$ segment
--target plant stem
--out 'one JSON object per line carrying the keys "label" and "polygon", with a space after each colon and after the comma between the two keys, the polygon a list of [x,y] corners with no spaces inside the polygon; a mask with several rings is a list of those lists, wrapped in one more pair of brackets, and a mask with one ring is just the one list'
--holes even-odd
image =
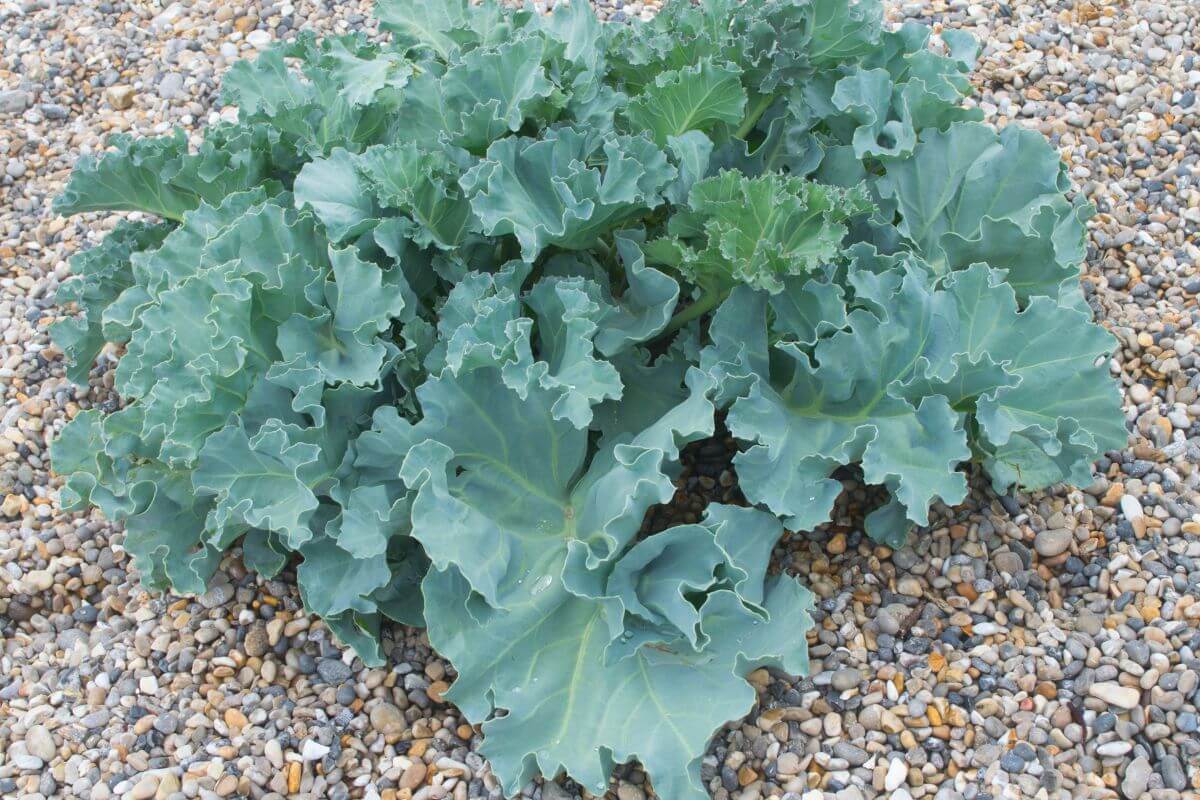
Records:
{"label": "plant stem", "polygon": [[775,95],[769,94],[761,96],[751,104],[746,116],[734,135],[737,139],[745,139],[754,128],[761,116],[768,109],[775,99]]}
{"label": "plant stem", "polygon": [[597,238],[594,247],[601,252],[603,259],[611,259],[612,255],[612,249],[607,242],[604,241],[603,238]]}
{"label": "plant stem", "polygon": [[623,295],[626,287],[624,270],[614,254],[614,246],[602,239],[597,239],[596,248],[601,255],[600,262],[609,278],[610,288],[617,296]]}
{"label": "plant stem", "polygon": [[700,297],[686,308],[674,315],[668,324],[659,335],[663,336],[672,333],[697,318],[712,310],[723,301],[729,292],[715,289],[704,289]]}

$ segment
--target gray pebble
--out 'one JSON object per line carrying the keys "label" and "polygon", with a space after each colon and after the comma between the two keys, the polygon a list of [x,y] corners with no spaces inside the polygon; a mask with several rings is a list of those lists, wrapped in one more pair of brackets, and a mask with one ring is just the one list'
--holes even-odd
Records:
{"label": "gray pebble", "polygon": [[832,687],[839,692],[848,690],[857,687],[862,679],[861,673],[857,669],[851,668],[840,669],[833,674],[831,682]]}
{"label": "gray pebble", "polygon": [[28,95],[25,91],[16,89],[0,90],[0,113],[11,114],[19,113],[25,110],[28,105]]}
{"label": "gray pebble", "polygon": [[327,658],[317,662],[317,671],[323,681],[330,684],[340,684],[348,680],[353,674],[349,666],[339,659]]}
{"label": "gray pebble", "polygon": [[1187,778],[1179,758],[1170,753],[1159,762],[1159,771],[1167,788],[1182,791],[1187,788]]}
{"label": "gray pebble", "polygon": [[184,78],[181,74],[172,72],[165,75],[158,84],[157,91],[159,97],[165,100],[170,100],[179,99],[185,96],[184,89]]}
{"label": "gray pebble", "polygon": [[1024,770],[1026,762],[1014,753],[1010,751],[1003,754],[1000,759],[1000,767],[1010,773],[1018,773]]}
{"label": "gray pebble", "polygon": [[834,744],[832,752],[835,757],[843,759],[849,763],[853,767],[861,766],[869,760],[869,754],[863,749],[845,741],[839,741]]}
{"label": "gray pebble", "polygon": [[1121,784],[1122,793],[1128,798],[1138,798],[1146,791],[1152,772],[1150,762],[1144,757],[1138,757],[1127,765]]}

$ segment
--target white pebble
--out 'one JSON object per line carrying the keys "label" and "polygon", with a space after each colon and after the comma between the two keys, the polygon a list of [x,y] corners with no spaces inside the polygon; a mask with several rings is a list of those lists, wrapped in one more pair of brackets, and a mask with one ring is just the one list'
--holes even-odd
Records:
{"label": "white pebble", "polygon": [[256,30],[249,33],[246,37],[246,41],[255,49],[262,50],[268,47],[271,42],[271,37],[268,32],[261,30]]}
{"label": "white pebble", "polygon": [[21,591],[32,594],[38,593],[48,589],[54,584],[54,578],[51,572],[47,570],[30,570],[21,581]]}
{"label": "white pebble", "polygon": [[35,725],[29,729],[24,740],[30,754],[46,762],[52,761],[57,751],[53,738],[43,725]]}
{"label": "white pebble", "polygon": [[264,754],[270,763],[277,769],[281,769],[284,763],[284,759],[281,746],[278,741],[274,739],[269,739],[264,747]]}
{"label": "white pebble", "polygon": [[330,752],[330,748],[310,739],[304,741],[301,753],[302,759],[307,762],[314,761],[318,761],[323,758]]}
{"label": "white pebble", "polygon": [[894,759],[890,761],[884,784],[887,791],[894,791],[902,785],[907,776],[907,768],[903,760],[899,759]]}
{"label": "white pebble", "polygon": [[1100,682],[1092,685],[1089,689],[1090,695],[1125,710],[1133,709],[1139,704],[1141,693],[1135,688],[1123,686],[1114,682]]}
{"label": "white pebble", "polygon": [[1115,757],[1123,755],[1132,750],[1132,743],[1128,741],[1117,740],[1105,743],[1099,746],[1095,752],[1102,757]]}
{"label": "white pebble", "polygon": [[1121,497],[1120,504],[1121,510],[1128,520],[1132,520],[1140,518],[1144,516],[1143,508],[1137,498],[1130,494],[1126,494]]}

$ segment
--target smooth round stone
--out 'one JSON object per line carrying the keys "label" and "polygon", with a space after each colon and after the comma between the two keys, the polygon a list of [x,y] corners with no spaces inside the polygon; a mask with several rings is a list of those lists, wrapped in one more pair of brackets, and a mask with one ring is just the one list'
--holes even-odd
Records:
{"label": "smooth round stone", "polygon": [[1064,528],[1056,528],[1043,531],[1037,534],[1033,546],[1040,556],[1047,558],[1055,557],[1067,551],[1073,539],[1073,532]]}
{"label": "smooth round stone", "polygon": [[1121,756],[1131,751],[1133,746],[1131,742],[1120,740],[1105,743],[1097,747],[1096,753],[1102,757],[1116,757]]}
{"label": "smooth round stone", "polygon": [[1141,693],[1137,689],[1110,682],[1100,682],[1092,685],[1089,689],[1089,694],[1105,702],[1126,710],[1133,709],[1139,704]]}

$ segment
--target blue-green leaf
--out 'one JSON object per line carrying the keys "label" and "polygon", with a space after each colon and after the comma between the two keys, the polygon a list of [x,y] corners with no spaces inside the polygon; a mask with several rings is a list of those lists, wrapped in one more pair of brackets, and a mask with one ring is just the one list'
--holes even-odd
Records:
{"label": "blue-green leaf", "polygon": [[[593,246],[601,234],[659,206],[662,192],[675,174],[664,153],[644,138],[620,136],[593,137],[569,127],[549,130],[540,141],[516,136],[497,141],[488,150],[487,157],[463,176],[462,183],[485,233],[494,235],[513,234],[518,238],[525,260],[531,261],[550,244],[573,251]],[[587,165],[600,161],[602,168]]]}

